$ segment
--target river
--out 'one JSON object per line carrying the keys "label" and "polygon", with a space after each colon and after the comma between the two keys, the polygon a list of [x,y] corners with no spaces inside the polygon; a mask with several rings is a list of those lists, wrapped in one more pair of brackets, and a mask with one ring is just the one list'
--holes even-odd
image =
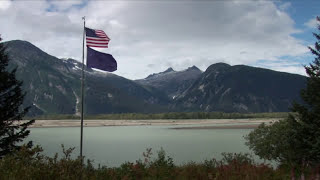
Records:
{"label": "river", "polygon": [[[84,127],[84,136],[83,153],[85,157],[94,160],[95,165],[99,164],[111,167],[118,166],[126,161],[133,162],[139,159],[143,159],[142,153],[148,148],[152,148],[153,158],[162,147],[166,152],[166,154],[173,158],[175,164],[183,164],[191,161],[198,162],[203,162],[204,160],[213,158],[220,159],[222,152],[251,152],[245,144],[244,136],[253,129],[171,129],[178,126],[110,126],[106,127]],[[58,127],[56,128],[31,128],[31,132],[27,140],[32,140],[35,145],[40,145],[44,150],[44,154],[52,157],[57,151],[60,155],[62,152],[61,143],[66,147],[75,147],[73,157],[79,156],[80,132],[80,128],[74,127]]]}

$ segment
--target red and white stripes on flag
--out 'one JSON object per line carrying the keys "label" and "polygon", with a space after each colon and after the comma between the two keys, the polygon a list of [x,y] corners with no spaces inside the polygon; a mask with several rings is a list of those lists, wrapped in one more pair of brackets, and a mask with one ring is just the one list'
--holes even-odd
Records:
{"label": "red and white stripes on flag", "polygon": [[88,28],[84,28],[86,29],[86,45],[89,47],[107,48],[108,48],[108,44],[110,40],[110,39],[103,30],[96,30]]}

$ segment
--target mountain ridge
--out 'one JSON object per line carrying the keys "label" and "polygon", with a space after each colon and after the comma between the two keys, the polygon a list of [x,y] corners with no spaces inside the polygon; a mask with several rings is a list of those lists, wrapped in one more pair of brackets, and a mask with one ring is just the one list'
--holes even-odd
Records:
{"label": "mountain ridge", "polygon": [[293,100],[300,101],[299,93],[301,89],[305,87],[307,77],[299,75],[280,72],[262,68],[258,68],[244,65],[237,65],[233,66],[223,63],[218,63],[210,66],[207,69],[191,87],[177,97],[174,107],[180,106],[186,110],[191,109],[196,109],[200,111],[213,111],[236,112],[264,112],[287,111],[289,108]]}
{"label": "mountain ridge", "polygon": [[[225,63],[211,64],[203,73],[198,67],[193,66],[181,71],[176,71],[170,67],[162,72],[152,74],[143,79],[132,80],[110,73],[96,71],[85,67],[85,114],[124,113],[153,113],[179,111],[186,112],[197,111],[250,112],[275,112],[288,111],[291,102],[299,97],[299,90],[305,87],[306,77],[298,75],[243,65],[232,66]],[[18,67],[17,78],[23,81],[23,88],[27,93],[24,106],[32,105],[30,115],[53,114],[79,114],[80,106],[79,106],[81,70],[82,64],[74,59],[60,59],[46,53],[37,47],[26,41],[15,40],[4,42],[11,61],[8,68]]]}
{"label": "mountain ridge", "polygon": [[169,68],[163,72],[155,73],[143,79],[139,79],[134,81],[146,87],[159,89],[161,91],[165,92],[168,96],[170,99],[174,99],[178,94],[182,92],[192,84],[198,77],[202,72],[200,69],[195,66],[193,66],[181,71],[175,71],[171,68]]}
{"label": "mountain ridge", "polygon": [[[18,66],[17,74],[17,78],[23,81],[23,88],[27,93],[25,99],[24,106],[31,106],[31,111],[28,115],[55,114],[77,114],[79,109],[79,102],[81,82],[81,68],[82,64],[73,60],[69,61],[59,59],[44,52],[40,49],[28,42],[16,40],[4,43],[7,48],[7,52],[11,60],[9,64],[11,68]],[[144,88],[132,81],[117,75],[110,73],[102,73],[85,67],[85,108],[84,110],[86,114],[116,113],[137,112],[160,112],[165,108],[160,104],[167,104],[167,99]]]}

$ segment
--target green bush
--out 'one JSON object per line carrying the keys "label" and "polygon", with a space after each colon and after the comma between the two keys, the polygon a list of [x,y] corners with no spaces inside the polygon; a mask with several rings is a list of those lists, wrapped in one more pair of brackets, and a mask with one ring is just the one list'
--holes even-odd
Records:
{"label": "green bush", "polygon": [[178,166],[173,163],[173,159],[167,155],[163,149],[158,152],[156,157],[152,159],[152,152],[149,148],[143,155],[144,159],[133,162],[128,162],[124,163],[119,167],[110,167],[102,166],[94,167],[92,161],[88,160],[83,166],[80,158],[72,159],[71,154],[74,148],[65,149],[62,145],[63,157],[58,157],[57,153],[54,157],[49,157],[41,154],[42,150],[39,146],[32,149],[23,148],[19,151],[0,159],[0,179],[23,179],[31,180],[49,179],[94,179],[127,179],[143,179],[210,179],[220,180],[231,179],[289,179],[289,170],[285,168],[274,169],[268,165],[255,163],[251,156],[247,154],[228,153],[224,153],[221,160],[212,159],[204,161],[204,163],[198,163],[192,162]]}

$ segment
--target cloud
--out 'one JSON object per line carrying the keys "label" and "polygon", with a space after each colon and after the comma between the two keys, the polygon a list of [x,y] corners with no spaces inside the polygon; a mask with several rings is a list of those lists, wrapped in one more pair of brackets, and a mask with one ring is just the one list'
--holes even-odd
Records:
{"label": "cloud", "polygon": [[282,72],[288,72],[294,74],[298,74],[306,76],[307,75],[305,71],[304,65],[300,63],[292,63],[291,61],[287,61],[283,60],[284,61],[267,62],[261,64],[257,67],[261,67],[261,66],[266,68],[271,69]]}
{"label": "cloud", "polygon": [[1,0],[0,3],[0,11],[3,10],[5,10],[9,8],[11,4],[11,1],[9,0]]}
{"label": "cloud", "polygon": [[[291,4],[285,3],[278,7],[273,1],[202,1],[198,2],[192,1],[88,1],[66,1],[68,3],[52,1],[33,1],[20,3],[12,0],[10,7],[0,10],[0,23],[8,25],[0,30],[6,40],[15,39],[22,39],[30,41],[52,55],[59,57],[70,57],[81,60],[82,44],[82,29],[83,24],[81,17],[86,16],[86,25],[91,28],[103,29],[111,39],[108,49],[103,51],[112,54],[118,61],[118,70],[116,74],[132,79],[143,78],[152,73],[158,72],[170,67],[179,70],[195,65],[204,70],[211,64],[222,61],[233,65],[238,64],[253,64],[261,59],[270,61],[279,60],[279,57],[286,56],[292,57],[304,55],[308,50],[303,44],[302,40],[295,38],[294,34],[302,32],[295,27],[295,22],[285,11]],[[4,19],[3,14],[7,14]]]}
{"label": "cloud", "polygon": [[309,28],[313,28],[311,29],[316,28],[317,28],[318,24],[317,20],[315,19],[317,18],[313,18],[304,23],[304,25],[308,27]]}
{"label": "cloud", "polygon": [[[259,61],[254,64],[252,64],[252,66],[261,67],[270,69],[282,72],[288,72],[294,74],[298,74],[302,75],[307,76],[304,66],[309,64],[304,62],[305,58],[312,59],[312,56],[309,54],[305,54],[307,55],[296,57],[282,57],[278,59],[271,61],[267,61],[263,60]],[[295,59],[295,61],[292,61],[292,59]]]}
{"label": "cloud", "polygon": [[279,9],[284,11],[290,8],[292,5],[290,2],[285,2],[281,4],[280,3]]}
{"label": "cloud", "polygon": [[48,6],[47,10],[50,11],[62,12],[71,10],[73,8],[80,8],[86,5],[87,4],[87,0],[67,0],[69,1],[61,0],[47,0],[48,5],[49,3],[49,8]]}

